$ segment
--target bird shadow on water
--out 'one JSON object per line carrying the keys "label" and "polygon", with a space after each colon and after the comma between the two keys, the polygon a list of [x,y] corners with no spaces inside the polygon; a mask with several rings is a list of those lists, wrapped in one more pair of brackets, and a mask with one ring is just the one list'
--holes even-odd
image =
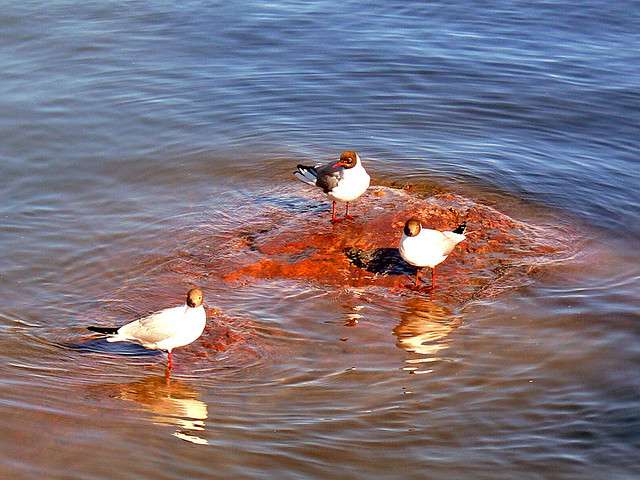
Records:
{"label": "bird shadow on water", "polygon": [[164,351],[147,349],[140,345],[134,343],[124,342],[109,342],[104,338],[97,338],[78,343],[69,343],[62,345],[66,348],[83,353],[96,353],[108,355],[116,355],[140,357],[160,356],[164,355]]}
{"label": "bird shadow on water", "polygon": [[379,248],[369,251],[353,247],[344,250],[345,255],[354,266],[364,269],[371,273],[383,275],[415,275],[417,269],[409,264],[402,258],[398,249],[389,247]]}

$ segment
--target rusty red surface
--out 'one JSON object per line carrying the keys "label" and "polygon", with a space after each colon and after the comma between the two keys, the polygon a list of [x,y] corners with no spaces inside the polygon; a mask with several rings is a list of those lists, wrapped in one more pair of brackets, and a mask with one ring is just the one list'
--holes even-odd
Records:
{"label": "rusty red surface", "polygon": [[[129,285],[114,294],[114,322],[138,317],[157,309],[157,305],[172,305],[190,287],[197,286],[205,290],[205,305],[215,305],[216,298],[230,288],[259,281],[282,280],[311,283],[329,288],[374,288],[384,295],[388,293],[426,296],[444,308],[460,306],[472,300],[487,298],[528,283],[541,267],[568,258],[574,252],[576,233],[565,226],[535,224],[512,218],[491,207],[452,193],[440,193],[427,198],[408,190],[375,185],[355,203],[353,211],[355,218],[332,226],[328,211],[273,207],[258,211],[254,218],[245,218],[221,233],[215,225],[188,232],[188,238],[175,238],[176,250],[163,256],[151,257],[146,262],[154,271],[152,290],[144,283]],[[453,229],[463,221],[467,222],[467,240],[458,245],[445,261],[437,267],[438,280],[436,289],[429,293],[408,289],[416,270],[402,260],[397,249],[405,220],[414,216],[420,219],[424,227],[443,230]],[[211,307],[206,310],[209,321],[202,337],[187,348],[175,350],[177,366],[189,355],[205,361],[209,356],[235,348],[239,358],[252,358],[258,353],[257,343],[252,341],[254,328],[248,321],[230,318]],[[425,288],[431,283],[428,270],[423,274]]]}
{"label": "rusty red surface", "polygon": [[542,264],[565,257],[571,249],[571,233],[558,227],[533,225],[511,218],[495,209],[455,194],[445,193],[423,198],[406,191],[380,186],[374,187],[356,203],[355,219],[331,225],[326,214],[293,214],[287,218],[275,218],[271,228],[265,228],[263,218],[253,231],[250,224],[244,225],[237,235],[243,241],[235,243],[230,262],[239,264],[224,275],[226,282],[250,281],[257,279],[289,279],[339,287],[364,287],[403,288],[415,270],[400,258],[397,249],[405,220],[413,216],[419,218],[425,228],[452,230],[464,220],[467,224],[467,240],[460,244],[437,269],[439,278],[436,290],[439,297],[453,303],[461,303],[476,298],[493,295],[502,290],[526,283],[531,273]]}

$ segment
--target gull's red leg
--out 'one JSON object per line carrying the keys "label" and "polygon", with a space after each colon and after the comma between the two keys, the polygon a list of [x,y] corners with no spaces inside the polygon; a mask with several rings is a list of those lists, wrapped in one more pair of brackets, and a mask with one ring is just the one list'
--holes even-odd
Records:
{"label": "gull's red leg", "polygon": [[419,277],[421,269],[419,268],[417,268],[416,271],[415,286],[418,287],[419,285],[420,277]]}
{"label": "gull's red leg", "polygon": [[332,215],[331,222],[334,223],[339,223],[337,222],[341,221],[336,218],[336,203],[334,200],[332,203]]}
{"label": "gull's red leg", "polygon": [[353,217],[354,216],[349,215],[349,202],[347,202],[346,205],[345,219],[352,219]]}
{"label": "gull's red leg", "polygon": [[168,356],[167,369],[170,370],[172,369],[172,352],[170,351],[168,351]]}

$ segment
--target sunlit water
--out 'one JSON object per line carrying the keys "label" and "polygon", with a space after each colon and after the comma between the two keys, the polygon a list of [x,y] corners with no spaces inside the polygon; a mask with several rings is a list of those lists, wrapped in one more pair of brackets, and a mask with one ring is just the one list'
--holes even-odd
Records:
{"label": "sunlit water", "polygon": [[[197,1],[128,3],[54,1],[49,4],[10,1],[1,8],[0,115],[0,279],[0,476],[13,478],[636,478],[640,473],[639,203],[640,65],[639,11],[635,2],[419,2],[373,7],[363,2],[267,2],[209,4]],[[253,222],[271,208],[299,208],[303,187],[290,176],[295,163],[327,160],[346,148],[359,151],[376,182],[416,185],[417,194],[451,190],[491,205],[521,221],[574,224],[580,233],[581,253],[564,263],[542,268],[526,286],[460,306],[447,306],[420,295],[392,295],[380,289],[326,287],[312,282],[276,280],[227,285],[213,272],[205,276],[192,251],[210,251],[209,262],[225,259],[224,241],[244,222]],[[221,353],[207,347],[215,332],[176,354],[176,369],[169,383],[164,378],[165,355],[94,341],[84,326],[120,324],[159,308],[176,304],[192,284],[203,285],[212,325],[226,325],[241,337]]]}

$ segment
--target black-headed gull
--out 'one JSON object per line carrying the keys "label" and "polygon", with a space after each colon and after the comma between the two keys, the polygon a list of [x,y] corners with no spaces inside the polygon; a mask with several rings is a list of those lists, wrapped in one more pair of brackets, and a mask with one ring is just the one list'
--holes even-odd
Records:
{"label": "black-headed gull", "polygon": [[358,154],[354,151],[345,151],[340,154],[340,159],[323,165],[309,166],[298,164],[294,174],[297,178],[305,183],[316,186],[322,189],[332,201],[332,224],[341,221],[336,218],[336,201],[346,202],[345,219],[353,218],[349,215],[349,203],[361,196],[368,189],[370,182],[370,177],[365,170]]}
{"label": "black-headed gull", "polygon": [[420,272],[423,267],[430,267],[432,272],[432,281],[431,288],[435,288],[435,267],[446,259],[456,245],[466,239],[464,233],[466,229],[466,221],[459,225],[455,230],[442,232],[437,230],[427,229],[422,228],[421,222],[415,218],[410,218],[405,224],[402,237],[400,241],[399,251],[403,259],[410,264],[417,267],[415,284],[418,288],[420,277]]}
{"label": "black-headed gull", "polygon": [[172,369],[172,349],[190,344],[200,337],[206,324],[206,315],[203,305],[203,292],[196,287],[188,291],[185,305],[167,308],[117,328],[90,326],[87,330],[108,335],[107,342],[114,342],[125,341],[137,343],[148,349],[166,350],[168,354],[168,369]]}

